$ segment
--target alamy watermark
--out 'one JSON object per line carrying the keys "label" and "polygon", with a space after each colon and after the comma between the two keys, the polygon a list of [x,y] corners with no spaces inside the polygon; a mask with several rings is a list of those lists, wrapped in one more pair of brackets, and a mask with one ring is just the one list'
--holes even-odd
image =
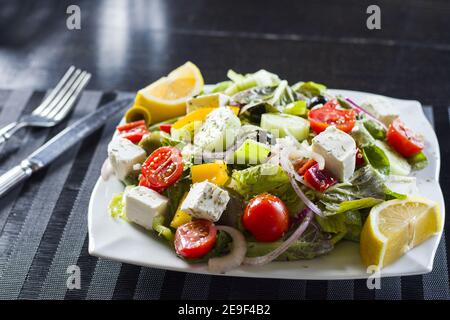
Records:
{"label": "alamy watermark", "polygon": [[70,30],[80,30],[81,28],[81,10],[79,6],[77,5],[71,5],[67,7],[66,12],[69,15],[66,20],[66,27]]}
{"label": "alamy watermark", "polygon": [[381,28],[381,10],[379,6],[377,5],[371,5],[367,7],[366,12],[369,16],[366,21],[366,25],[369,30],[380,30]]}
{"label": "alamy watermark", "polygon": [[66,283],[67,289],[71,290],[76,289],[81,289],[81,271],[79,266],[75,265],[69,265],[66,270],[66,273],[69,274],[68,279],[67,277]]}

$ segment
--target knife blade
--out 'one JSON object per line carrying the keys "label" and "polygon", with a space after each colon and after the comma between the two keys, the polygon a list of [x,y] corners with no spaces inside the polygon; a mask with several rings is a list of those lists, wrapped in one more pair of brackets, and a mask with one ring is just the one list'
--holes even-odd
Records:
{"label": "knife blade", "polygon": [[127,107],[132,103],[132,99],[124,99],[108,103],[77,121],[73,124],[62,131],[39,148],[19,164],[0,176],[0,197],[2,196],[16,185],[29,177],[33,173],[47,166],[66,151],[99,128],[110,118]]}

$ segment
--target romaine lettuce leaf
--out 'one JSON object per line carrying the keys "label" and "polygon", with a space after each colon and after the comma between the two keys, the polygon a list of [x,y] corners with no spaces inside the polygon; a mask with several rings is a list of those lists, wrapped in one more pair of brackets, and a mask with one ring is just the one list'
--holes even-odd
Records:
{"label": "romaine lettuce leaf", "polygon": [[224,82],[220,82],[215,85],[214,86],[211,91],[211,93],[219,93],[223,92],[234,83],[231,81],[222,81]]}
{"label": "romaine lettuce leaf", "polygon": [[326,87],[325,85],[311,81],[307,81],[309,82],[300,82],[294,85],[292,88],[295,91],[301,93],[310,98],[316,96],[323,94],[327,88]]}
{"label": "romaine lettuce leaf", "polygon": [[365,208],[369,208],[380,202],[393,198],[402,198],[404,195],[397,194],[388,189],[384,182],[384,177],[371,166],[367,165],[355,171],[349,182],[337,184],[331,187],[323,193],[315,193],[319,200],[319,205],[323,208],[325,215],[332,215]]}
{"label": "romaine lettuce leaf", "polygon": [[323,217],[317,216],[315,217],[322,230],[325,232],[341,235],[338,240],[335,240],[336,242],[343,238],[354,241],[359,241],[359,236],[362,229],[363,222],[361,215],[359,211],[349,211],[342,214],[334,215],[322,218]]}
{"label": "romaine lettuce leaf", "polygon": [[276,86],[280,81],[279,77],[275,74],[269,72],[265,70],[260,70],[252,74],[248,74],[243,76],[231,70],[228,72],[228,76],[234,79],[233,84],[226,89],[224,93],[230,96],[234,95],[239,92],[248,89],[255,87]]}
{"label": "romaine lettuce leaf", "polygon": [[287,175],[279,165],[275,164],[266,163],[241,170],[234,170],[232,174],[232,182],[228,187],[234,190],[247,200],[256,195],[267,192],[279,197],[286,205],[291,215],[297,214],[302,207],[302,203],[292,187],[290,183]]}
{"label": "romaine lettuce leaf", "polygon": [[287,175],[279,165],[275,164],[267,163],[247,168],[243,170],[234,170],[232,174],[233,183],[231,187],[244,197],[246,198],[269,191],[281,186],[281,185],[289,183],[289,179]]}
{"label": "romaine lettuce leaf", "polygon": [[375,139],[382,140],[384,141],[386,137],[386,131],[380,124],[375,121],[371,119],[367,119],[363,121],[363,124],[364,126],[368,131]]}

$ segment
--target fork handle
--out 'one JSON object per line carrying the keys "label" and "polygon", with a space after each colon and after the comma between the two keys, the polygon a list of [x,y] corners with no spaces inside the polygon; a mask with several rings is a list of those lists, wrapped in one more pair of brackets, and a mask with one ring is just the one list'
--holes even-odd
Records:
{"label": "fork handle", "polygon": [[21,164],[14,167],[9,170],[0,176],[0,197],[7,193],[11,189],[15,186],[29,177],[33,173],[32,167],[30,162],[24,159]]}
{"label": "fork handle", "polygon": [[13,122],[9,124],[0,129],[0,144],[1,144],[7,141],[16,131],[25,126],[26,125],[22,122]]}

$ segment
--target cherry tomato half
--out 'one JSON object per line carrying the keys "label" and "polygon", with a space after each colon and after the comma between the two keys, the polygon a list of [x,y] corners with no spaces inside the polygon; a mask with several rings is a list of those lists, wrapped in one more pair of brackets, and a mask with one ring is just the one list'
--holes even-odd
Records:
{"label": "cherry tomato half", "polygon": [[160,130],[169,134],[171,133],[172,124],[161,124],[160,126]]}
{"label": "cherry tomato half", "polygon": [[310,124],[312,130],[317,133],[324,131],[327,127],[331,125],[335,125],[339,129],[347,133],[349,133],[353,128],[355,124],[356,118],[356,113],[354,109],[336,109],[339,105],[338,100],[330,100],[323,106],[319,108],[314,108],[309,112],[308,117]]}
{"label": "cherry tomato half", "polygon": [[246,207],[242,218],[242,222],[245,228],[254,236],[257,241],[266,242],[272,242],[280,239],[288,229],[289,225],[289,218],[288,211],[284,203],[276,196],[269,194],[262,194],[256,196],[250,200],[249,204]]}
{"label": "cherry tomato half", "polygon": [[424,147],[423,140],[410,129],[404,125],[400,118],[396,118],[389,127],[386,138],[388,143],[398,152],[405,157],[410,157],[420,152]]}
{"label": "cherry tomato half", "polygon": [[142,138],[143,136],[149,132],[144,120],[139,120],[141,121],[137,121],[125,124],[117,127],[120,136],[129,140],[134,143],[138,143]]}
{"label": "cherry tomato half", "polygon": [[326,169],[320,170],[318,164],[315,164],[307,170],[303,176],[305,180],[311,187],[320,192],[323,192],[331,186],[338,182]]}
{"label": "cherry tomato half", "polygon": [[202,220],[195,220],[182,225],[176,229],[174,244],[177,254],[187,259],[193,259],[200,258],[209,252],[213,247],[216,241],[217,233],[217,229],[211,221],[200,219]]}
{"label": "cherry tomato half", "polygon": [[140,186],[144,186],[152,189],[158,192],[161,192],[168,187],[175,183],[181,177],[183,170],[183,165],[181,152],[176,147],[166,146],[157,149],[148,157],[142,166],[142,169],[139,184]]}

